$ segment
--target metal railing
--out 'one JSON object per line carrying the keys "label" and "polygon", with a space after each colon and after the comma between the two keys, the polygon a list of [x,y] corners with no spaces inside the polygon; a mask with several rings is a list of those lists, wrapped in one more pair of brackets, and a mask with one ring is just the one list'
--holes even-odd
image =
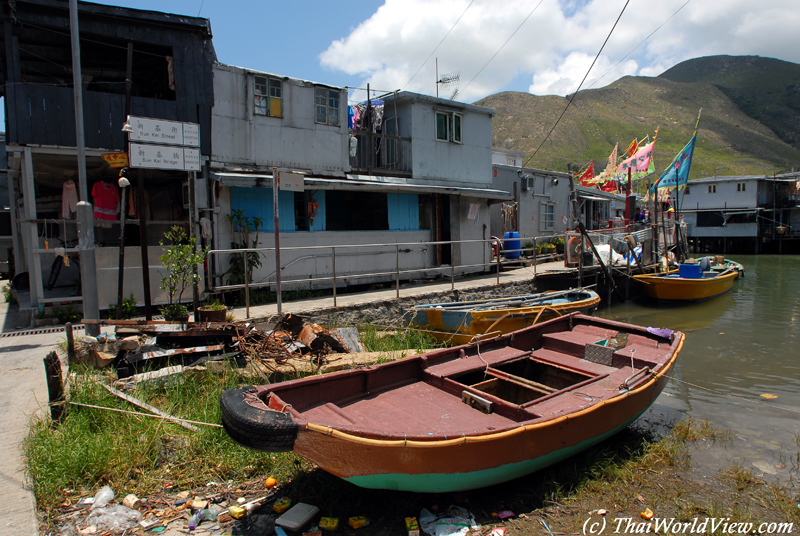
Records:
{"label": "metal railing", "polygon": [[[336,245],[280,247],[281,254],[294,251],[303,254],[281,265],[281,285],[311,284],[325,282],[330,282],[333,294],[334,307],[338,307],[337,296],[337,283],[362,279],[381,279],[385,282],[394,281],[396,296],[400,298],[400,282],[431,273],[449,273],[451,289],[455,288],[455,276],[481,272],[496,271],[498,285],[503,264],[516,264],[529,263],[533,266],[535,278],[537,264],[541,261],[550,261],[563,257],[559,254],[536,255],[537,244],[558,237],[564,238],[564,234],[535,237],[525,237],[501,239],[497,238],[449,241],[406,242],[389,244],[340,244]],[[401,255],[417,251],[427,254],[431,247],[448,246],[452,249],[468,246],[477,246],[484,261],[461,264],[445,264],[431,267],[426,261],[423,266],[401,267]],[[245,269],[243,274],[244,282],[240,284],[216,284],[225,274],[212,274],[208,290],[215,292],[244,290],[246,313],[250,317],[250,289],[265,287],[275,287],[277,270],[255,281],[250,280],[250,271]],[[382,256],[394,254],[394,267],[375,271],[343,271],[337,270],[337,259],[351,257]],[[308,277],[285,278],[283,272],[289,267],[306,262],[315,262],[327,258],[330,262],[330,272]],[[207,255],[242,255],[241,266],[246,267],[248,254],[256,253],[260,256],[274,255],[275,247],[260,248],[211,250]],[[519,240],[519,248],[504,248],[502,242],[508,243],[512,245]],[[500,254],[495,254],[495,246]]]}

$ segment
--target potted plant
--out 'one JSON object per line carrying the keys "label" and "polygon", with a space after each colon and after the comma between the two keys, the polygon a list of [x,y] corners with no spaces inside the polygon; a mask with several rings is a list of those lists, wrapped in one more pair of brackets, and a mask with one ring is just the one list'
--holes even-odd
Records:
{"label": "potted plant", "polygon": [[200,322],[226,322],[227,312],[226,306],[217,300],[215,300],[210,303],[199,307],[196,312],[196,320]]}
{"label": "potted plant", "polygon": [[558,236],[553,238],[551,242],[555,245],[556,253],[561,254],[565,253],[564,252],[565,246],[565,241],[563,236]]}
{"label": "potted plant", "polygon": [[[195,267],[202,262],[208,252],[208,248],[197,249],[195,238],[187,238],[185,230],[178,226],[174,226],[164,235],[168,242],[165,253],[159,257],[163,267],[167,270],[166,276],[161,278],[161,288],[168,294],[168,304],[161,307],[161,311],[166,320],[187,322],[189,315],[188,307],[180,303],[184,291],[192,285],[200,281],[200,276]],[[163,239],[159,245],[165,246]]]}

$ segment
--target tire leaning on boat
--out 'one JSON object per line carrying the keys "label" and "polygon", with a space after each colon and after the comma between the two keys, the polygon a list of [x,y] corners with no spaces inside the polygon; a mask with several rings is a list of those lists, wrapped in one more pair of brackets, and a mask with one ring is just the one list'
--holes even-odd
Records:
{"label": "tire leaning on boat", "polygon": [[292,450],[298,431],[298,426],[289,414],[270,409],[261,401],[255,398],[256,388],[252,386],[229,389],[221,393],[220,400],[222,423],[223,427],[233,441],[247,448],[267,452],[287,452]]}

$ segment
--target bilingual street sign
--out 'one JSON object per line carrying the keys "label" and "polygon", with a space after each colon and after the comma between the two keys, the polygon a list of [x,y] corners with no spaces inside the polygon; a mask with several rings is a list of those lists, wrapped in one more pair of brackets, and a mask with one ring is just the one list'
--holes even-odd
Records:
{"label": "bilingual street sign", "polygon": [[194,147],[200,147],[199,125],[195,123],[190,123],[132,116],[128,116],[128,125],[133,129],[129,133],[129,141],[151,143],[165,145],[174,145]]}
{"label": "bilingual street sign", "polygon": [[200,171],[200,154],[199,149],[162,145],[129,143],[130,167],[137,168],[162,169],[169,170]]}

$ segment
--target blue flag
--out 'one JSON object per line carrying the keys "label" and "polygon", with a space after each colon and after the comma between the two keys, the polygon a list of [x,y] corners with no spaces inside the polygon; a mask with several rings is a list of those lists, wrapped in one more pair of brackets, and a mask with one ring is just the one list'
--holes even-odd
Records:
{"label": "blue flag", "polygon": [[688,182],[688,178],[694,149],[696,141],[697,132],[695,132],[691,139],[687,144],[675,158],[667,169],[663,172],[656,185],[659,189],[664,188],[684,187]]}

